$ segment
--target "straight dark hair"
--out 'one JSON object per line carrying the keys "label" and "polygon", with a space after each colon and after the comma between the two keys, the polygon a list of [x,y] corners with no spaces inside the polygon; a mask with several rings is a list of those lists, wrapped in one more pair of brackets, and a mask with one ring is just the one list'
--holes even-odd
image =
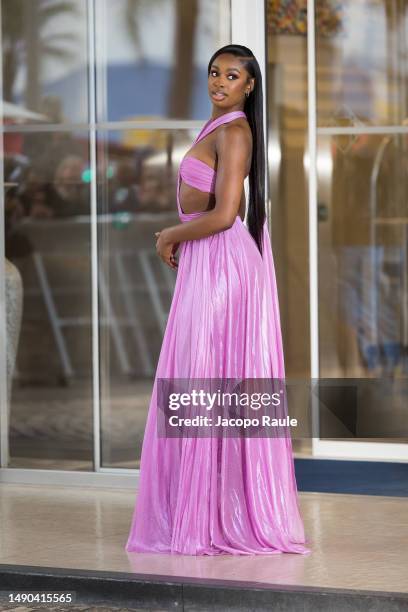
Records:
{"label": "straight dark hair", "polygon": [[244,109],[252,134],[253,143],[251,167],[249,174],[249,197],[247,221],[249,231],[256,243],[262,256],[262,247],[263,227],[266,215],[265,208],[265,155],[263,121],[263,97],[262,76],[258,62],[250,49],[241,45],[230,44],[218,49],[210,59],[208,67],[208,76],[210,73],[211,67],[217,56],[226,53],[231,54],[239,58],[250,76],[255,79],[254,89],[246,99]]}

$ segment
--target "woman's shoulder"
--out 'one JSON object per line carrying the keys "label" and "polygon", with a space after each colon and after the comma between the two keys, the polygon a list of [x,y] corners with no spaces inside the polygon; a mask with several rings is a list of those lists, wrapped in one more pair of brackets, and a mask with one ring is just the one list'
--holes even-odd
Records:
{"label": "woman's shoulder", "polygon": [[223,125],[217,129],[216,140],[216,144],[220,146],[235,147],[242,147],[251,146],[252,142],[252,133],[247,120],[243,118],[238,118],[233,121]]}

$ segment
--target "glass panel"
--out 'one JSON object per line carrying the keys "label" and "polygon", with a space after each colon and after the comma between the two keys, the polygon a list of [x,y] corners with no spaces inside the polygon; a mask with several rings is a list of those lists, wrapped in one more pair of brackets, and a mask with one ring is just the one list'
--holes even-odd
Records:
{"label": "glass panel", "polygon": [[[317,158],[318,184],[319,313],[320,377],[354,378],[359,391],[354,435],[358,438],[401,442],[407,436],[405,410],[406,401],[407,357],[407,247],[407,137],[403,134],[373,134],[353,132],[354,127],[406,124],[407,1],[403,0],[348,0],[343,3],[319,2],[317,8],[317,89],[318,125],[339,130],[331,136],[319,133]],[[351,126],[350,135],[340,130]],[[325,21],[320,20],[325,9]]]}
{"label": "glass panel", "polygon": [[408,0],[345,0],[341,3],[330,0],[317,0],[316,5],[317,101],[319,126],[338,126],[379,124],[392,125],[401,125],[407,116],[408,52],[407,19]]}
{"label": "glass panel", "polygon": [[[11,399],[9,403],[10,441],[10,467],[62,469],[67,470],[92,469],[92,363],[91,340],[91,262],[90,258],[89,143],[87,133],[9,133],[4,136],[5,158],[5,237],[8,338],[7,348],[10,374]],[[14,352],[17,360],[13,370]],[[21,326],[18,320],[22,309]]]}
{"label": "glass panel", "polygon": [[[307,380],[310,376],[309,293],[308,244],[308,201],[307,176],[303,163],[307,141],[307,40],[305,36],[305,13],[299,5],[299,11],[294,11],[294,3],[270,1],[267,6],[267,87],[268,151],[269,190],[271,207],[271,237],[277,277],[282,331],[284,344],[286,375],[288,379]],[[292,441],[296,452],[311,454],[311,441],[298,439]],[[298,396],[298,406],[304,406],[304,398]],[[305,418],[303,409],[300,418]]]}
{"label": "glass panel", "polygon": [[318,138],[319,211],[319,282],[320,360],[322,377],[365,378],[381,381],[381,385],[373,384],[365,402],[359,402],[359,433],[362,438],[376,428],[378,437],[389,435],[399,436],[406,432],[406,385],[400,381],[408,376],[408,297],[407,293],[408,271],[408,218],[406,205],[408,188],[406,169],[407,159],[407,135],[364,135]]}
{"label": "glass panel", "polygon": [[24,123],[54,123],[87,122],[88,101],[86,4],[85,0],[1,0],[2,20],[2,39],[4,119],[5,124]]}
{"label": "glass panel", "polygon": [[135,452],[139,458],[152,387],[152,381],[156,368],[177,273],[167,267],[156,254],[154,233],[165,227],[179,222],[175,197],[178,165],[182,157],[190,147],[195,135],[192,131],[143,130],[135,131],[100,133],[98,141],[98,167],[101,180],[98,201],[100,312],[102,409],[102,462],[104,466],[135,467]]}
{"label": "glass panel", "polygon": [[406,172],[407,154],[407,135],[359,135],[354,137],[319,138],[319,197],[321,216],[319,227],[320,276],[320,310],[322,347],[321,364],[323,376],[341,373],[347,376],[359,377],[392,375],[402,376],[408,365],[403,355],[407,342],[408,321],[406,288],[408,263],[406,257],[408,230],[408,220],[406,203],[408,185]]}
{"label": "glass panel", "polygon": [[116,121],[137,118],[152,118],[207,119],[210,113],[210,103],[206,94],[207,80],[207,63],[215,49],[229,42],[230,0],[158,0],[154,1],[132,0],[99,0],[96,4],[98,29],[97,59],[101,67],[98,80],[98,121]]}

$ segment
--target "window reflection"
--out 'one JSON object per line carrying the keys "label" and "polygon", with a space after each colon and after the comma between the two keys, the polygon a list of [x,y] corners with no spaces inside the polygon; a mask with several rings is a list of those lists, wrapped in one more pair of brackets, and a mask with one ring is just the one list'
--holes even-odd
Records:
{"label": "window reflection", "polygon": [[5,124],[41,122],[53,123],[74,122],[86,122],[88,97],[86,15],[86,3],[81,0],[50,0],[46,2],[42,0],[1,0],[2,20],[2,37],[4,120]]}
{"label": "window reflection", "polygon": [[41,218],[47,219],[65,217],[89,213],[89,187],[87,179],[88,159],[88,137],[81,138],[71,133],[7,133],[4,137],[5,161],[4,159],[5,179],[9,183],[17,182],[14,188],[7,192],[7,198],[17,197],[21,207],[22,216],[32,219]]}
{"label": "window reflection", "polygon": [[[97,192],[99,314],[101,363],[103,464],[135,466],[135,451],[140,450],[153,378],[176,277],[156,258],[154,232],[178,220],[175,197],[176,171],[181,156],[191,144],[194,134],[173,130],[104,131],[105,125],[98,125],[97,171],[94,177],[89,164],[89,130],[80,133],[74,123],[89,124],[89,43],[96,48],[95,95],[98,122],[155,119],[208,119],[211,107],[206,94],[206,64],[213,51],[230,40],[230,0],[197,0],[193,2],[121,0],[94,0],[95,23],[90,23],[85,0],[2,0],[3,106],[6,192],[5,251],[22,276],[24,311],[13,382],[10,422],[11,466],[89,469],[92,459],[91,242],[90,187],[95,180]],[[60,132],[42,130],[44,124],[64,124]],[[96,40],[87,39],[93,31]]]}
{"label": "window reflection", "polygon": [[185,136],[178,136],[177,131],[157,130],[128,130],[123,134],[112,132],[105,134],[101,133],[99,140],[99,159],[104,168],[101,173],[100,178],[104,188],[104,200],[100,203],[99,212],[112,213],[120,211],[157,213],[161,211],[175,212],[174,202],[177,166],[182,151],[186,150],[188,146]]}
{"label": "window reflection", "polygon": [[159,0],[148,2],[136,0],[99,0],[96,5],[99,24],[97,54],[101,68],[99,74],[100,93],[98,101],[98,121],[116,121],[140,117],[189,119],[207,119],[210,112],[210,104],[205,94],[207,79],[207,63],[215,49],[227,43],[229,39],[229,10],[230,0],[196,0],[188,2],[178,2],[174,0]]}
{"label": "window reflection", "polygon": [[[408,373],[406,355],[408,320],[408,307],[405,290],[407,278],[408,221],[406,203],[407,184],[406,173],[406,136],[387,136],[363,134],[353,137],[347,146],[340,145],[334,137],[329,147],[327,139],[320,139],[320,151],[325,151],[332,159],[332,177],[320,177],[321,206],[327,203],[324,191],[327,187],[327,180],[331,181],[329,200],[330,218],[320,223],[320,247],[327,258],[322,257],[320,306],[325,319],[330,316],[329,312],[337,312],[337,320],[332,321],[337,330],[331,350],[326,340],[323,352],[322,368],[329,376],[334,364],[326,352],[334,349],[338,359],[338,372],[346,376],[402,376]],[[338,296],[337,309],[333,303],[333,294]],[[337,278],[336,287],[329,279]]]}
{"label": "window reflection", "polygon": [[[68,469],[92,469],[92,381],[89,188],[87,181],[89,141],[84,135],[71,133],[46,134],[50,145],[44,148],[44,133],[19,134],[5,134],[5,253],[7,258],[20,272],[22,283],[23,312],[10,405],[10,466]],[[14,307],[11,301],[7,306],[11,313]]]}
{"label": "window reflection", "polygon": [[[363,437],[400,436],[405,430],[405,398],[397,382],[408,374],[407,265],[408,233],[407,206],[407,140],[405,135],[341,134],[319,138],[317,152],[318,189],[319,351],[320,377],[373,379],[380,384],[384,378],[383,393],[368,385],[358,411],[358,432]],[[309,337],[308,202],[306,181],[308,172],[307,137],[307,70],[306,5],[271,0],[267,6],[269,144],[268,149],[273,242],[277,269],[288,376],[309,376]],[[394,112],[404,107],[394,103],[403,92],[405,45],[400,40],[406,27],[405,3],[364,1],[339,3],[321,0],[316,2],[316,53],[318,120],[319,126],[346,127],[368,123],[400,123],[404,117]],[[399,57],[395,44],[401,42]]]}
{"label": "window reflection", "polygon": [[[154,233],[165,227],[179,222],[175,197],[178,165],[181,158],[191,145],[194,135],[193,131],[177,130],[134,130],[119,136],[116,132],[99,133],[98,141],[99,196],[98,201],[101,360],[103,465],[134,467],[135,457],[139,457],[149,402],[152,380],[158,359],[177,274],[166,266],[156,254],[156,241]],[[113,435],[119,424],[120,435]]]}
{"label": "window reflection", "polygon": [[[316,54],[318,125],[323,126],[334,126],[368,124],[384,124],[388,125],[401,124],[405,117],[403,98],[405,94],[407,75],[406,63],[407,51],[407,14],[408,2],[404,0],[346,0],[341,3],[318,0],[316,4],[317,27]],[[325,22],[334,27],[322,28],[321,19],[322,8],[326,14]]]}
{"label": "window reflection", "polygon": [[309,355],[310,351],[309,333],[308,236],[307,216],[308,208],[307,175],[304,170],[303,161],[307,139],[307,41],[303,27],[306,14],[299,3],[299,11],[295,10],[295,3],[290,3],[291,11],[285,2],[274,1],[268,2],[267,21],[267,55],[268,151],[268,171],[272,238],[278,282],[280,288],[281,320],[285,348],[287,375],[297,377],[306,377],[310,375]]}

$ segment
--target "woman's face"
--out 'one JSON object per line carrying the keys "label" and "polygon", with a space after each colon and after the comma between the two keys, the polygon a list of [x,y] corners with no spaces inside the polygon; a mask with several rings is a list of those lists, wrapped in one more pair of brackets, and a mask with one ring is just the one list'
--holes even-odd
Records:
{"label": "woman's face", "polygon": [[225,53],[216,57],[210,68],[210,72],[208,78],[208,90],[210,98],[214,106],[223,109],[233,109],[242,110],[245,102],[245,93],[253,90],[255,79],[251,78],[240,59],[233,55]]}

